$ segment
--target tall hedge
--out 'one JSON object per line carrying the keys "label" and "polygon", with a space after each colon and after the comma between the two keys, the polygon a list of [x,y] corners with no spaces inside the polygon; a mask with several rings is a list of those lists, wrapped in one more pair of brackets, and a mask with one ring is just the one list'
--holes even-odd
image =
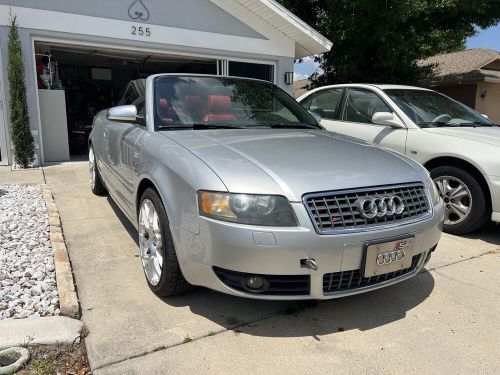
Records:
{"label": "tall hedge", "polygon": [[10,20],[10,27],[8,49],[8,70],[9,92],[10,98],[9,103],[10,133],[12,142],[14,149],[14,155],[16,163],[24,168],[29,167],[35,159],[35,143],[30,128],[30,121],[26,97],[25,72],[23,56],[18,30],[17,19],[14,15]]}

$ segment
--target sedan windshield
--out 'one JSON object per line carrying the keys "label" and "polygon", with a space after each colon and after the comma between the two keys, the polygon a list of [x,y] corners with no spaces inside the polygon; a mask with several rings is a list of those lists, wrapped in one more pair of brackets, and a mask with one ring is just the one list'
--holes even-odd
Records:
{"label": "sedan windshield", "polygon": [[409,117],[420,127],[465,126],[494,126],[494,124],[486,118],[468,107],[439,93],[434,91],[407,89],[386,89],[385,92],[405,113]]}
{"label": "sedan windshield", "polygon": [[320,128],[311,114],[304,109],[294,99],[281,89],[271,84],[252,80],[222,77],[186,76],[160,76],[155,81],[155,124],[159,130],[179,129],[256,128],[266,127],[275,128]]}

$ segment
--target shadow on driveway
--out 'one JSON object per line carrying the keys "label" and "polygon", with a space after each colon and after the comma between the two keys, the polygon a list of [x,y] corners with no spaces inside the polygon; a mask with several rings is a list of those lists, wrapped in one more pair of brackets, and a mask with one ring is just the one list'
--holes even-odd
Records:
{"label": "shadow on driveway", "polygon": [[[188,307],[193,314],[203,317],[227,329],[244,332],[253,335],[272,337],[298,337],[309,336],[316,337],[342,331],[356,329],[364,331],[382,326],[404,318],[410,310],[424,301],[434,289],[434,280],[430,272],[424,271],[417,276],[404,282],[368,293],[327,301],[268,301],[247,299],[228,295],[200,287],[186,295],[161,300],[167,305],[173,307]],[[137,245],[137,231],[120,210],[118,206],[108,197],[109,203],[124,227]],[[254,321],[248,319],[247,311],[260,312],[270,312],[266,315],[256,313]],[[270,325],[260,323],[274,316],[280,316]],[[153,293],[148,290],[144,280],[145,293]]]}
{"label": "shadow on driveway", "polygon": [[490,244],[500,246],[500,224],[493,222],[488,222],[484,227],[477,231],[469,234],[464,235],[461,237],[472,239],[478,239]]}
{"label": "shadow on driveway", "polygon": [[256,309],[256,305],[264,305],[276,302],[245,299],[216,292],[201,288],[187,295],[163,300],[166,304],[176,307],[189,307],[193,314],[200,315],[226,328],[247,333],[252,335],[270,337],[302,337],[311,336],[315,337],[353,329],[364,331],[379,327],[405,318],[409,311],[424,301],[430,294],[434,287],[434,279],[429,272],[425,271],[417,276],[404,282],[368,293],[326,301],[296,301],[280,302],[281,307],[278,311],[279,319],[274,319],[272,325],[260,323],[267,318],[251,322],[240,321],[237,316],[228,316],[227,312],[231,310],[231,306],[245,304],[252,305],[252,309]]}

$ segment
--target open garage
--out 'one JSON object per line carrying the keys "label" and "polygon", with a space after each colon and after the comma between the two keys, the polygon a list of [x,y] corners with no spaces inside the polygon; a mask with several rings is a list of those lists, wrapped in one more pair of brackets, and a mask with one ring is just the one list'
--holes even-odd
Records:
{"label": "open garage", "polygon": [[[75,2],[60,0],[19,0],[12,4],[10,0],[0,0],[0,14],[12,14],[17,17],[19,34],[24,57],[27,100],[31,131],[35,140],[37,163],[58,162],[83,158],[86,151],[86,142],[94,113],[118,102],[128,81],[155,73],[194,73],[249,77],[271,81],[290,92],[292,88],[294,59],[323,53],[331,49],[331,42],[277,3],[240,0],[185,0],[181,2],[172,0],[119,0]],[[0,96],[8,100],[7,60],[8,16],[0,19],[0,67],[3,77],[0,81]],[[8,113],[0,113],[0,165],[12,164],[13,151],[9,141]]]}

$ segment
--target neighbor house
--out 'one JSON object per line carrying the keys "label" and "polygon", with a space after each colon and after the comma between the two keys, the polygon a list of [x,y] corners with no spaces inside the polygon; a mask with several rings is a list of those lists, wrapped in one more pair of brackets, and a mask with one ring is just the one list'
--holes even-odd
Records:
{"label": "neighbor house", "polygon": [[[36,141],[38,161],[43,162],[68,160],[71,154],[85,154],[87,141],[95,112],[114,104],[119,100],[128,81],[156,73],[197,73],[258,78],[272,82],[292,93],[294,59],[323,53],[331,49],[331,42],[273,0],[94,0],[78,1],[56,0],[0,0],[0,99],[5,98],[4,103],[8,102],[7,56],[9,14],[17,15],[26,71],[27,98],[32,132]],[[8,106],[4,104],[0,108],[0,164],[9,164],[12,160],[9,138]]]}
{"label": "neighbor house", "polygon": [[424,85],[443,93],[486,115],[493,121],[500,124],[500,52],[487,49],[470,49],[451,53],[438,55],[419,62],[423,65],[435,64],[434,72],[436,76],[431,80]]}

